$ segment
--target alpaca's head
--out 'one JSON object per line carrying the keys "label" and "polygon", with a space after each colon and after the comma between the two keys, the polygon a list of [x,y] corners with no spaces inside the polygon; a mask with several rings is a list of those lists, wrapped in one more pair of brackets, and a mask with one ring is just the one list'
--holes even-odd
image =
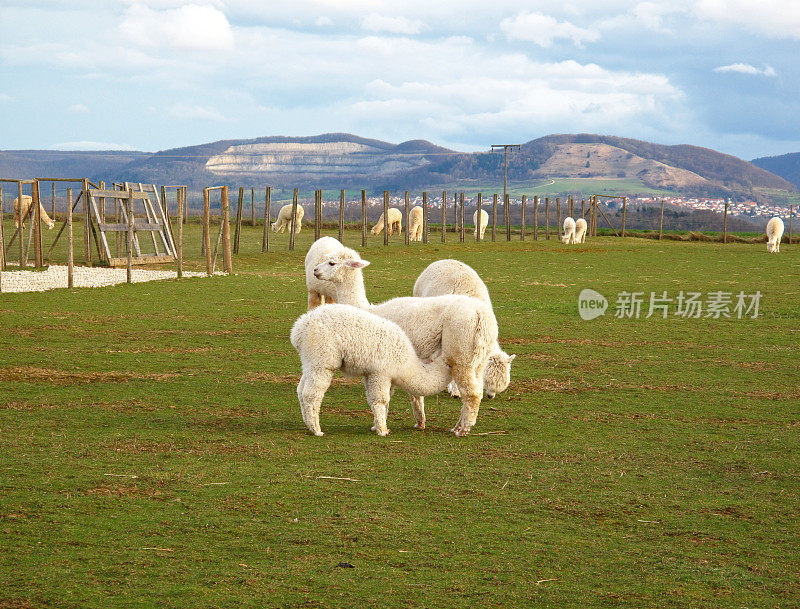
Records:
{"label": "alpaca's head", "polygon": [[323,258],[321,262],[314,267],[313,273],[315,278],[322,280],[336,282],[340,283],[344,281],[347,274],[355,270],[359,270],[369,265],[369,261],[359,259],[355,258],[347,252],[335,252]]}
{"label": "alpaca's head", "polygon": [[767,242],[767,249],[768,253],[775,253],[777,250],[777,241],[771,240]]}
{"label": "alpaca's head", "polygon": [[492,354],[489,359],[484,374],[484,388],[488,398],[494,398],[496,394],[506,390],[510,383],[510,375],[511,363],[517,355],[509,355],[501,350]]}

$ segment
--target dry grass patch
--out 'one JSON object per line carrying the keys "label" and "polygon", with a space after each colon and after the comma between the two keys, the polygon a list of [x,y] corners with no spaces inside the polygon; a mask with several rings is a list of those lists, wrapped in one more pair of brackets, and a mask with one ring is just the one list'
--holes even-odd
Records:
{"label": "dry grass patch", "polygon": [[180,373],[139,373],[115,371],[84,372],[59,370],[29,366],[17,366],[13,367],[0,369],[0,382],[49,382],[63,384],[116,383],[137,380],[150,380],[161,381],[170,380],[178,377]]}

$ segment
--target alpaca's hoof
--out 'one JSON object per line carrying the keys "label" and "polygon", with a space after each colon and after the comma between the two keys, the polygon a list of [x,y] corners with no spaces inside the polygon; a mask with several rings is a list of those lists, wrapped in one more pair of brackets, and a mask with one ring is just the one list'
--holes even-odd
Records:
{"label": "alpaca's hoof", "polygon": [[324,432],[320,431],[313,431],[314,435],[318,437],[324,436]]}
{"label": "alpaca's hoof", "polygon": [[455,435],[458,437],[462,437],[467,435],[469,432],[470,427],[463,427],[460,425],[456,425],[451,431]]}
{"label": "alpaca's hoof", "polygon": [[381,430],[377,430],[376,433],[380,436],[384,437],[389,435],[390,434],[390,430],[387,428],[388,429]]}
{"label": "alpaca's hoof", "polygon": [[424,430],[425,428],[425,422],[419,422],[414,425],[414,428],[420,430]]}

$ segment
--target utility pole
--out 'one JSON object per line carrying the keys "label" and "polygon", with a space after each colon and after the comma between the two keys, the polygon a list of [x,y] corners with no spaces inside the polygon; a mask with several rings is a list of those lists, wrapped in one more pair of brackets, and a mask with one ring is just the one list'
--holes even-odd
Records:
{"label": "utility pole", "polygon": [[491,150],[493,151],[503,149],[504,153],[504,182],[503,201],[505,201],[507,193],[507,164],[508,150],[516,148],[517,150],[521,149],[521,145],[515,145],[505,144],[503,145],[491,145]]}

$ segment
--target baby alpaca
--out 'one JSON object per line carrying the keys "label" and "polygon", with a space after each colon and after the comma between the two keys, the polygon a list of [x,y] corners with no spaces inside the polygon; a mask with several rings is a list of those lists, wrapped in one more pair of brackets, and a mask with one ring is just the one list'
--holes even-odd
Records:
{"label": "baby alpaca", "polygon": [[585,219],[580,218],[575,221],[575,234],[574,243],[584,243],[587,229],[587,223]]}
{"label": "baby alpaca", "polygon": [[768,241],[767,244],[767,251],[770,253],[780,253],[780,242],[781,242],[784,230],[784,223],[782,219],[778,217],[773,217],[768,222],[766,228],[766,233]]}
{"label": "baby alpaca", "polygon": [[[19,197],[15,198],[13,203],[14,207],[14,211],[15,227],[19,228],[20,224],[20,212],[23,220],[29,212],[33,216],[34,211],[30,211],[33,205],[32,197],[28,195],[22,195],[22,206],[24,209],[20,210],[20,204]],[[48,229],[53,229],[56,223],[49,217],[41,203],[40,202],[39,208],[41,220],[47,225]]]}
{"label": "baby alpaca", "polygon": [[563,234],[561,238],[562,242],[566,244],[571,244],[575,243],[576,221],[571,217],[567,216],[564,220],[563,225]]}
{"label": "baby alpaca", "polygon": [[[272,231],[276,233],[283,232],[290,226],[293,204],[289,204],[282,207],[279,212],[277,219],[271,226]],[[297,208],[295,224],[295,234],[299,234],[302,226],[302,219],[304,215],[304,210],[302,206],[298,205]]]}
{"label": "baby alpaca", "polygon": [[[480,239],[483,240],[485,231],[489,221],[489,214],[485,210],[481,209],[480,235]],[[473,215],[473,223],[475,226],[474,235],[477,240],[478,234],[478,228],[477,224],[478,216],[478,211],[476,210]]]}
{"label": "baby alpaca", "polygon": [[442,354],[428,364],[418,358],[409,339],[400,327],[391,321],[352,306],[334,304],[314,309],[302,315],[292,327],[290,338],[292,344],[299,353],[302,364],[302,375],[297,390],[303,420],[311,432],[318,436],[324,435],[318,422],[321,403],[337,369],[349,376],[363,376],[367,400],[375,418],[372,430],[381,436],[388,436],[387,417],[390,398],[395,385],[414,395],[430,395],[442,391],[450,380],[450,369]]}
{"label": "baby alpaca", "polygon": [[[395,232],[401,232],[401,226],[402,214],[398,208],[389,208],[388,213],[389,219],[387,231],[390,237]],[[382,213],[376,225],[370,230],[373,235],[379,235],[384,229],[384,216]]]}
{"label": "baby alpaca", "polygon": [[308,311],[322,304],[335,302],[336,291],[331,282],[318,280],[313,273],[314,267],[322,261],[326,256],[335,252],[345,252],[351,259],[360,260],[360,256],[356,251],[346,247],[334,237],[324,236],[313,243],[306,254],[305,261],[305,271],[308,296]]}
{"label": "baby alpaca", "polygon": [[422,241],[423,237],[423,211],[421,206],[414,206],[409,212],[409,217],[408,221],[409,225],[409,241]]}

